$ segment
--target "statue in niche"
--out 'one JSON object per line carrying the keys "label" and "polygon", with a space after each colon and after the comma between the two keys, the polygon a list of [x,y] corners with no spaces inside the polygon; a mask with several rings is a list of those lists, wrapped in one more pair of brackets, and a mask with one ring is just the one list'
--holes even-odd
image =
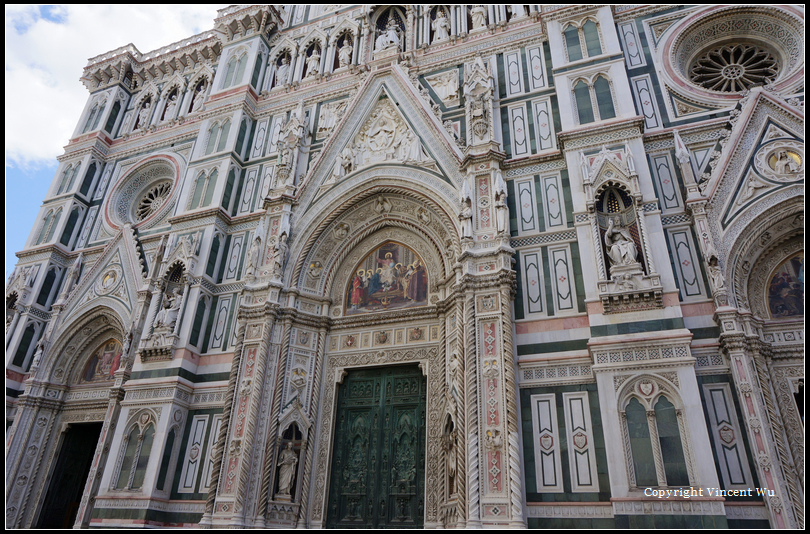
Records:
{"label": "statue in niche", "polygon": [[281,59],[281,63],[277,67],[276,76],[275,80],[274,87],[278,87],[287,84],[288,79],[289,67],[290,62],[289,57],[285,55]]}
{"label": "statue in niche", "polygon": [[156,328],[163,327],[172,328],[176,325],[182,300],[181,298],[182,293],[180,288],[175,288],[171,294],[166,294],[163,300],[162,307],[156,315],[154,325]]}
{"label": "statue in niche", "polygon": [[443,10],[438,10],[435,20],[432,23],[432,28],[434,33],[434,37],[432,43],[438,43],[449,39],[450,25],[448,18]]}
{"label": "statue in niche", "polygon": [[461,239],[472,239],[473,235],[472,213],[471,202],[472,201],[468,198],[462,200],[461,205],[460,212],[458,217],[461,225]]}
{"label": "statue in niche", "polygon": [[527,16],[526,10],[524,5],[508,5],[511,13],[511,19],[519,18]]}
{"label": "statue in niche", "polygon": [[73,265],[66,276],[66,280],[63,286],[63,290],[59,296],[58,301],[64,301],[69,295],[71,290],[72,290],[78,279],[80,274],[83,261],[83,253],[80,253]]}
{"label": "statue in niche", "polygon": [[621,226],[619,218],[610,218],[604,238],[609,258],[612,266],[625,266],[637,263],[637,257],[638,253],[637,248],[628,227]]}
{"label": "statue in niche", "polygon": [[144,129],[148,126],[148,122],[151,109],[151,102],[147,100],[143,105],[141,109],[138,114],[137,128]]}
{"label": "statue in niche", "polygon": [[288,234],[285,232],[281,234],[278,242],[274,248],[272,273],[274,277],[279,278],[282,276],[287,253],[289,248],[287,244]]}
{"label": "statue in niche", "polygon": [[277,495],[278,496],[289,498],[298,461],[298,457],[293,449],[293,445],[290,441],[282,451],[279,457],[279,466],[278,485],[279,489]]}
{"label": "statue in niche", "polygon": [[49,338],[47,330],[42,336],[36,345],[36,349],[35,352],[30,369],[32,373],[37,369],[41,360],[43,354],[49,345]]}
{"label": "statue in niche", "polygon": [[471,11],[471,14],[473,29],[477,29],[481,28],[486,27],[487,23],[487,8],[483,5],[474,5]]}
{"label": "statue in niche", "polygon": [[286,167],[290,165],[292,157],[292,148],[284,139],[279,142],[279,148],[278,165]]}
{"label": "statue in niche", "polygon": [[175,112],[177,105],[177,93],[173,93],[168,102],[167,103],[165,111],[163,121],[169,121],[174,119]]}
{"label": "statue in niche", "polygon": [[260,250],[261,250],[261,238],[257,235],[253,241],[249,250],[248,255],[248,261],[246,271],[246,276],[254,276],[258,266]]}
{"label": "statue in niche", "polygon": [[495,201],[496,215],[497,230],[499,234],[508,234],[510,229],[509,224],[509,214],[506,202],[507,193],[504,191],[500,191],[496,193]]}
{"label": "statue in niche", "polygon": [[344,38],[343,45],[339,49],[338,53],[339,65],[340,68],[344,68],[349,66],[352,61],[353,47],[351,43],[349,38]]}
{"label": "statue in niche", "polygon": [[198,87],[195,95],[194,95],[191,112],[197,112],[202,110],[205,97],[205,93],[206,89],[205,84],[201,83]]}
{"label": "statue in niche", "polygon": [[725,289],[725,279],[720,266],[718,258],[716,256],[712,256],[709,261],[708,268],[710,277],[714,291]]}
{"label": "statue in niche", "polygon": [[307,72],[305,77],[308,78],[315,76],[319,73],[320,63],[321,57],[320,50],[317,46],[313,47],[311,55],[306,59],[306,64]]}
{"label": "statue in niche", "polygon": [[381,51],[393,47],[400,48],[399,28],[391,13],[389,16],[385,30],[381,31],[375,42],[375,51]]}

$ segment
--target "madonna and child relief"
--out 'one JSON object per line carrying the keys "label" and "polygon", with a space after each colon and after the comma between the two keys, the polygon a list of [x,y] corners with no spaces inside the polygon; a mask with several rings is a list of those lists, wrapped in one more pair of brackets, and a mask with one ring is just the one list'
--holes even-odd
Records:
{"label": "madonna and child relief", "polygon": [[428,274],[423,261],[413,250],[401,244],[390,242],[379,247],[370,254],[354,269],[347,293],[347,314],[384,311],[424,305],[427,301],[428,285]]}

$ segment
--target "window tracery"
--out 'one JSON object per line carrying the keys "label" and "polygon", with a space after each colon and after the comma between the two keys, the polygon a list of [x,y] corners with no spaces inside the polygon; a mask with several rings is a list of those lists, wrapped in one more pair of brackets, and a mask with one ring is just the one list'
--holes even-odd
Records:
{"label": "window tracery", "polygon": [[570,23],[564,27],[563,34],[568,61],[571,62],[597,56],[602,54],[602,50],[601,39],[598,25],[593,19],[587,19],[585,22],[580,24]]}
{"label": "window tracery", "polygon": [[191,203],[190,209],[196,209],[202,207],[210,206],[216,185],[219,170],[215,169],[207,173],[203,171],[199,174],[195,184],[194,192]]}
{"label": "window tracery", "polygon": [[62,180],[59,188],[56,195],[62,194],[68,192],[72,189],[74,180],[80,166],[81,165],[77,163],[76,165],[72,165],[67,167],[63,174]]}
{"label": "window tracery", "polygon": [[589,80],[579,79],[574,82],[573,90],[579,124],[583,124],[615,118],[616,114],[611,83],[605,75],[599,74]]}
{"label": "window tracery", "polygon": [[114,489],[121,490],[141,490],[145,479],[147,466],[154,440],[155,432],[155,426],[152,415],[148,413],[142,413],[137,422],[133,424],[129,432],[125,435],[122,446],[122,457],[119,470]]}
{"label": "window tracery", "polygon": [[689,446],[685,432],[685,423],[680,398],[669,386],[653,378],[643,377],[634,381],[626,388],[620,407],[620,416],[625,445],[626,462],[631,489],[637,489],[654,486],[659,487],[682,487],[696,484],[697,480],[690,464]]}
{"label": "window tracery", "polygon": [[243,79],[247,61],[247,53],[241,50],[233,53],[227,64],[226,71],[222,87],[224,89],[237,84]]}

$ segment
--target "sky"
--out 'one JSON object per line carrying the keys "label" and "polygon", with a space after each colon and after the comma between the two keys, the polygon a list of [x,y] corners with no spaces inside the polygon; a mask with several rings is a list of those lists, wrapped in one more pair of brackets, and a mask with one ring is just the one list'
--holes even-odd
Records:
{"label": "sky", "polygon": [[90,94],[79,80],[88,59],[130,43],[145,53],[213,28],[216,12],[227,4],[152,4],[37,5],[5,4],[5,52],[6,226],[5,237],[6,257],[5,274],[7,280],[17,262],[15,252],[22,250],[35,224],[41,205],[54,178],[58,163],[56,158],[63,153]]}

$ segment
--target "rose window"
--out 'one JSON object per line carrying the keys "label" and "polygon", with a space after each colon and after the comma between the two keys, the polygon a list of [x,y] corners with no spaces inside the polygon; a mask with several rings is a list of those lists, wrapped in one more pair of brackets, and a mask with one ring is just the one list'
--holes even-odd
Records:
{"label": "rose window", "polygon": [[740,92],[757,84],[768,84],[774,81],[778,73],[778,61],[771,53],[758,46],[749,44],[736,44],[719,46],[708,51],[699,56],[693,63],[690,70],[691,80],[695,83],[707,89],[723,92]]}
{"label": "rose window", "polygon": [[144,193],[138,202],[135,212],[135,217],[138,222],[142,221],[158,211],[170,196],[172,187],[172,182],[162,182],[152,187]]}

